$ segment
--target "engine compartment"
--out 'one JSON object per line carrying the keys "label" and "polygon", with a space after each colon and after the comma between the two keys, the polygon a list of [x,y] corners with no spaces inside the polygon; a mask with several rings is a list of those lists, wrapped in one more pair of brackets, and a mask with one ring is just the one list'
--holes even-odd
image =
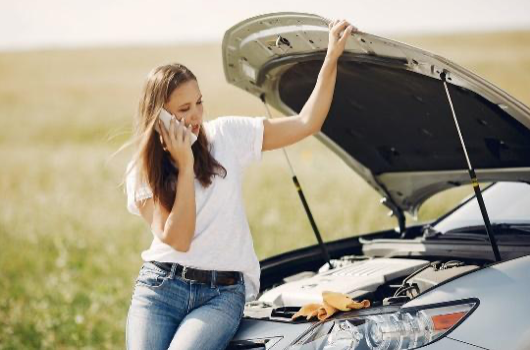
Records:
{"label": "engine compartment", "polygon": [[373,307],[405,303],[439,284],[456,277],[473,271],[483,266],[485,262],[457,260],[440,260],[421,258],[399,258],[371,257],[350,255],[344,256],[339,259],[332,259],[332,270],[327,263],[317,271],[302,271],[286,277],[258,296],[257,300],[246,304],[244,317],[255,319],[264,319],[291,322],[291,316],[304,305],[310,303],[322,303],[322,291],[332,291],[347,294],[355,300],[369,299]]}
{"label": "engine compartment", "polygon": [[300,307],[309,303],[318,303],[322,301],[322,291],[332,291],[346,294],[356,299],[364,297],[373,292],[387,281],[407,276],[428,264],[429,261],[417,259],[401,259],[379,258],[350,262],[326,271],[321,271],[313,276],[302,278],[298,280],[292,280],[297,276],[291,276],[285,283],[262,294],[259,301],[271,304],[275,307]]}

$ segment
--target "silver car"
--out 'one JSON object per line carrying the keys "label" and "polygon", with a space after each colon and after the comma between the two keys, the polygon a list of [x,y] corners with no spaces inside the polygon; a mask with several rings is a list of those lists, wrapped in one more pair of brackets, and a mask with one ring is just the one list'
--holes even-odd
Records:
{"label": "silver car", "polygon": [[[530,349],[530,109],[500,89],[444,58],[398,42],[361,32],[352,35],[339,62],[336,90],[329,116],[317,137],[378,192],[395,217],[399,228],[323,244],[317,229],[312,225],[321,244],[262,260],[261,290],[257,300],[247,304],[240,328],[228,349],[348,350],[353,349],[390,350],[413,349]],[[248,19],[227,30],[223,43],[223,57],[226,80],[287,115],[297,114],[312,91],[327,48],[328,21],[318,16],[298,13],[278,13]],[[444,216],[427,225],[408,225],[404,213],[415,214],[426,199],[446,189],[472,184],[476,193]],[[302,305],[322,301],[322,291],[341,292],[357,300],[370,299],[372,306],[367,309],[339,313],[322,322],[290,319]],[[301,191],[300,197],[311,220],[309,209]],[[491,184],[481,189],[478,181]]]}

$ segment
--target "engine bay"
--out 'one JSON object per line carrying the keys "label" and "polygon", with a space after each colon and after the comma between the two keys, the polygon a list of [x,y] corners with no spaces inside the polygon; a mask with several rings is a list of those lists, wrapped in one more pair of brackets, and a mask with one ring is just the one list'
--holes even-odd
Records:
{"label": "engine bay", "polygon": [[286,322],[291,322],[291,316],[304,305],[311,303],[322,303],[322,291],[331,291],[345,294],[356,300],[369,299],[373,307],[398,304],[404,303],[412,299],[443,282],[480,268],[482,264],[475,261],[445,260],[432,261],[428,259],[371,257],[351,255],[330,261],[333,266],[332,270],[328,264],[324,265],[317,271],[303,271],[287,277],[267,290],[263,291],[256,301],[246,303],[244,317],[249,318],[274,320]]}

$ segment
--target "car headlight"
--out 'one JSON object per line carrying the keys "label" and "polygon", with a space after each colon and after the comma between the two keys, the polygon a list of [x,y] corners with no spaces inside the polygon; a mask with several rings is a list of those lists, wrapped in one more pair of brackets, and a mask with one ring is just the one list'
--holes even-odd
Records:
{"label": "car headlight", "polygon": [[307,350],[311,349],[330,350],[397,350],[412,349],[426,345],[446,335],[474,311],[478,304],[478,299],[471,299],[462,301],[407,308],[385,307],[373,310],[368,309],[365,313],[360,312],[354,316],[345,315],[313,325],[289,346],[287,350]]}

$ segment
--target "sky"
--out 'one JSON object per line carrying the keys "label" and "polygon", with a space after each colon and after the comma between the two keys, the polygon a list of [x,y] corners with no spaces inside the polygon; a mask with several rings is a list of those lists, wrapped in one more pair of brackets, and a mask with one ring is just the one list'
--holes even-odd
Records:
{"label": "sky", "polygon": [[489,31],[519,29],[530,29],[530,0],[336,0],[192,0],[14,0],[0,0],[0,50],[20,50],[48,48],[110,46],[128,46],[212,42],[221,42],[224,32],[233,25],[247,18],[266,13],[291,11],[317,14],[329,18],[345,18],[363,31],[378,35],[407,34],[424,34],[466,31]]}

